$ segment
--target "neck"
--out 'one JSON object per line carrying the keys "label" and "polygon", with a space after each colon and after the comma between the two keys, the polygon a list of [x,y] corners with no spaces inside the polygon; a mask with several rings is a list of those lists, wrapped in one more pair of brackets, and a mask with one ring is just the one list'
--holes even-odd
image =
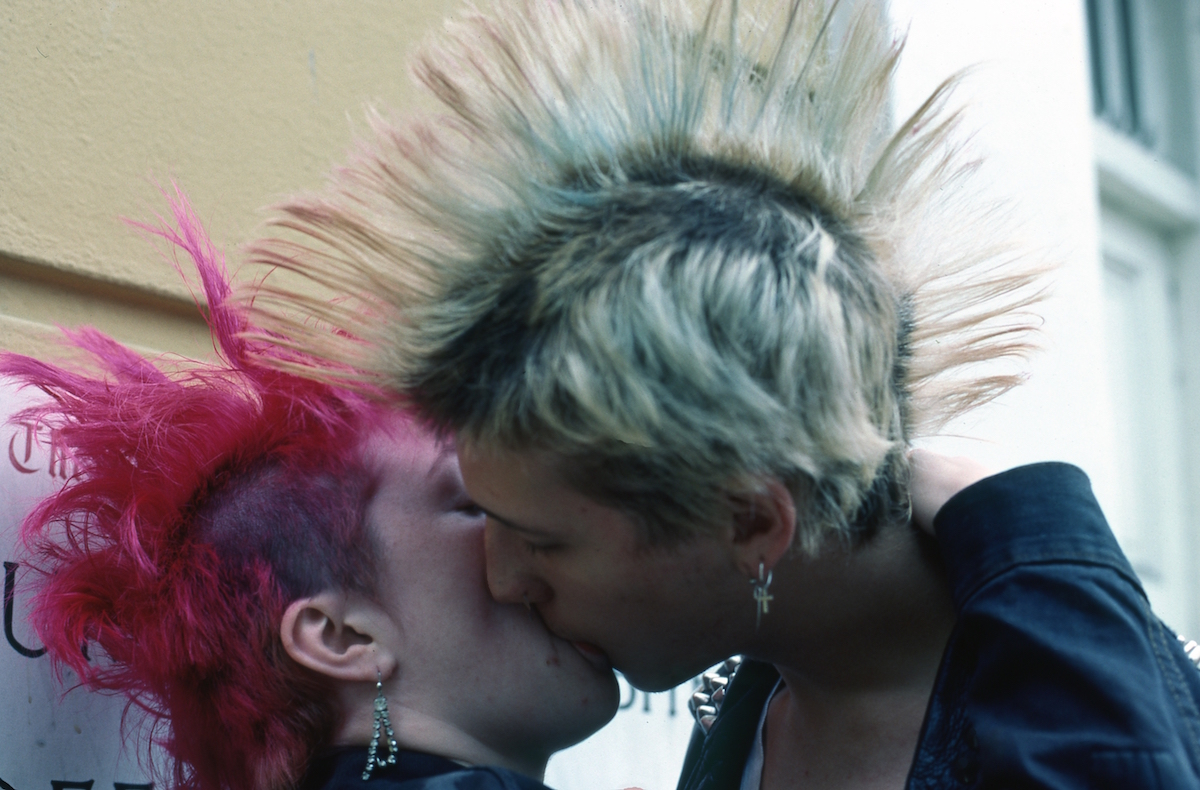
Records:
{"label": "neck", "polygon": [[771,705],[768,723],[769,740],[763,788],[794,785],[786,777],[804,776],[811,787],[893,787],[901,785],[911,763],[943,651],[954,622],[954,611],[947,583],[930,544],[908,527],[891,527],[854,549],[832,544],[816,558],[793,558],[775,568],[776,595],[748,654],[774,663],[787,686]]}
{"label": "neck", "polygon": [[[514,749],[498,749],[483,742],[457,727],[436,717],[400,703],[390,705],[390,714],[399,747],[404,750],[417,751],[436,755],[468,765],[495,766],[509,769],[539,781],[543,780],[547,763],[550,755]],[[372,714],[367,710],[360,710],[358,715],[346,718],[334,742],[340,745],[367,745],[371,739],[373,721]]]}
{"label": "neck", "polygon": [[948,586],[931,545],[911,528],[896,526],[888,528],[862,545],[851,548],[832,542],[815,558],[797,557],[782,561],[775,569],[774,601],[752,641],[751,655],[771,661],[778,667],[793,697],[809,700],[815,709],[893,698],[910,693],[926,699],[932,689],[942,653],[955,620]]}

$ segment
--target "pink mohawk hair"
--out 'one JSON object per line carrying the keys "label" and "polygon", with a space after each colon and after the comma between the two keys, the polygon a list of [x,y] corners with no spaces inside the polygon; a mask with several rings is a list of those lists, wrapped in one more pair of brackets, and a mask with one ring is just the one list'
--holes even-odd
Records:
{"label": "pink mohawk hair", "polygon": [[[35,585],[31,621],[60,674],[69,666],[90,689],[119,693],[148,714],[155,738],[170,757],[170,785],[201,790],[292,787],[297,783],[314,749],[328,740],[337,718],[326,681],[291,661],[283,651],[277,627],[289,601],[332,585],[373,593],[373,574],[363,515],[370,483],[357,463],[357,442],[381,409],[361,395],[268,367],[267,362],[295,360],[296,354],[246,337],[248,316],[233,300],[223,257],[207,236],[183,193],[167,195],[174,222],[140,227],[186,253],[195,265],[219,362],[156,364],[92,328],[65,332],[69,344],[83,351],[100,373],[84,373],[14,354],[0,355],[0,372],[51,396],[16,417],[56,429],[74,457],[75,473],[65,488],[38,504],[21,525]],[[105,655],[84,655],[84,644],[98,645]]]}

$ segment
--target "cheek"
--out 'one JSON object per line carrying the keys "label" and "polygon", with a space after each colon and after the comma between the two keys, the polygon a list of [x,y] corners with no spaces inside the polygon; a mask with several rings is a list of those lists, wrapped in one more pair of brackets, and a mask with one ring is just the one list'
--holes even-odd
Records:
{"label": "cheek", "polygon": [[527,549],[523,546],[520,538],[511,530],[496,524],[489,519],[486,524],[484,532],[484,543],[487,571],[490,576],[502,577],[517,573],[528,571],[532,557]]}
{"label": "cheek", "polygon": [[381,545],[384,564],[380,571],[402,618],[408,621],[418,616],[424,620],[430,614],[461,622],[463,617],[479,616],[484,608],[492,602],[486,586],[483,545],[481,529],[439,529],[437,524],[427,523],[392,536],[388,542]]}
{"label": "cheek", "polygon": [[448,595],[460,597],[473,601],[491,598],[487,591],[485,561],[481,533],[441,535],[434,545],[429,545],[422,553],[422,575],[436,580],[437,587],[448,591]]}
{"label": "cheek", "polygon": [[406,557],[399,560],[429,575],[445,575],[459,579],[469,577],[482,577],[484,570],[484,541],[482,525],[455,513],[430,514],[415,522],[397,538],[397,551]]}
{"label": "cheek", "polygon": [[706,597],[706,585],[696,580],[702,573],[696,564],[697,559],[686,555],[660,554],[641,548],[629,548],[593,558],[590,562],[580,564],[575,573],[564,575],[554,581],[557,596],[564,607],[612,627],[622,624],[642,623],[648,625],[659,622],[665,613]]}
{"label": "cheek", "polygon": [[561,593],[583,601],[608,602],[621,602],[642,599],[645,588],[662,575],[661,571],[645,561],[645,557],[631,548],[610,544],[579,554],[571,563],[564,563],[552,574]]}

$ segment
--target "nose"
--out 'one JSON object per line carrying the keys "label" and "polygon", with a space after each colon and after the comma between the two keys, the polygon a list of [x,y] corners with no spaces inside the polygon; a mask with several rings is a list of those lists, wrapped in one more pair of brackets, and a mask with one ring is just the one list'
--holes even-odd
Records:
{"label": "nose", "polygon": [[520,539],[508,528],[488,518],[485,529],[486,576],[492,597],[503,603],[544,604],[553,598],[553,590],[529,565],[529,556],[520,544]]}

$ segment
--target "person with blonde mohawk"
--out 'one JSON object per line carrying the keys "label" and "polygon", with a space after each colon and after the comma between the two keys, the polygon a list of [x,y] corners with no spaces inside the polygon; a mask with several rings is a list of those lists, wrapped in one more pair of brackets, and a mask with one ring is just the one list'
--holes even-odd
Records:
{"label": "person with blonde mohawk", "polygon": [[279,287],[256,308],[308,351],[337,362],[308,373],[334,379],[351,362],[456,441],[466,488],[485,513],[489,588],[499,601],[526,603],[586,657],[617,667],[639,688],[667,689],[731,655],[745,656],[730,682],[711,676],[679,788],[1176,788],[1200,786],[1200,675],[1174,636],[1153,614],[1078,468],[1044,463],[993,475],[966,461],[911,451],[911,443],[1019,382],[1018,360],[1031,348],[1038,272],[1006,242],[995,206],[971,194],[972,163],[956,147],[951,78],[892,130],[887,102],[901,48],[872,2],[845,4],[832,13],[810,0],[747,7],[733,0],[661,0],[498,0],[488,11],[468,10],[415,60],[415,75],[442,105],[441,114],[391,124],[376,115],[372,136],[321,193],[288,202],[277,219],[289,235],[257,245],[258,262],[297,271],[349,297],[332,306]]}

